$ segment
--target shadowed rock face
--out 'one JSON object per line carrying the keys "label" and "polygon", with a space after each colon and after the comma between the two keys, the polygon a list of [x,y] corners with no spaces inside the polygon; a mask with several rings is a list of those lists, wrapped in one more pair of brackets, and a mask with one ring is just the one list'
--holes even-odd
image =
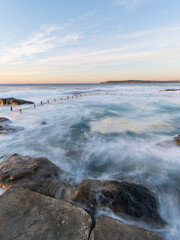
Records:
{"label": "shadowed rock face", "polygon": [[0,98],[0,105],[17,105],[30,104],[34,104],[34,102],[20,99],[10,98]]}
{"label": "shadowed rock face", "polygon": [[164,225],[164,221],[161,218],[158,212],[158,203],[156,199],[154,194],[146,188],[140,185],[124,182],[111,181],[89,180],[83,180],[77,188],[75,194],[72,200],[95,212],[98,208],[107,207],[111,209],[114,213],[122,217],[127,218],[131,218],[131,219],[143,221],[153,226],[158,227]]}
{"label": "shadowed rock face", "polygon": [[106,217],[101,217],[96,221],[96,225],[92,233],[94,240],[162,240],[159,236],[152,232],[136,226],[128,225],[122,223],[116,220]]}
{"label": "shadowed rock face", "polygon": [[0,240],[10,240],[14,239],[19,240],[88,240],[88,237],[91,226],[91,219],[89,215],[82,209],[76,206],[66,203],[62,201],[51,198],[19,187],[12,187],[0,196]]}
{"label": "shadowed rock face", "polygon": [[[74,190],[71,184],[67,181],[69,178],[69,174],[62,170],[47,159],[45,158],[32,158],[27,156],[23,156],[16,154],[12,154],[0,163],[0,187],[5,189],[11,186],[18,186],[37,192],[50,196],[62,199],[68,200],[72,194]],[[67,179],[67,180],[59,180],[61,179]]]}

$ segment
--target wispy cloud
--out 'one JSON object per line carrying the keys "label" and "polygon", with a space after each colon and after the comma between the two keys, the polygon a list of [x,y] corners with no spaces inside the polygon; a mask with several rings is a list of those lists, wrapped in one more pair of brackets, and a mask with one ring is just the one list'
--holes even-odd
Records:
{"label": "wispy cloud", "polygon": [[12,62],[17,63],[17,64],[23,61],[23,58],[31,58],[35,55],[39,54],[40,53],[45,53],[50,50],[57,47],[65,46],[65,45],[74,43],[79,39],[79,35],[75,33],[64,33],[63,28],[58,26],[51,26],[49,27],[44,28],[41,30],[34,34],[29,38],[25,40],[19,42],[13,46],[4,49],[4,54],[2,55],[1,53],[0,61],[1,63]]}
{"label": "wispy cloud", "polygon": [[166,33],[164,34],[170,34],[178,32],[180,33],[180,26],[172,26],[174,27],[158,28],[154,29],[150,29],[143,31],[135,32],[126,34],[122,34],[118,36],[119,38],[123,40],[130,39],[140,38],[143,37],[157,35]]}
{"label": "wispy cloud", "polygon": [[128,10],[136,9],[138,7],[148,2],[150,0],[114,0],[111,4],[112,7],[119,6],[120,6]]}
{"label": "wispy cloud", "polygon": [[126,63],[150,61],[154,60],[163,61],[174,59],[179,59],[180,55],[180,45],[179,47],[167,49],[161,48],[149,51],[148,50],[138,51],[134,50],[129,52],[125,51],[125,52],[118,49],[114,49],[107,51],[83,53],[82,52],[78,52],[66,55],[59,56],[55,56],[35,61],[35,65],[38,70],[42,69],[46,69],[49,71],[53,71],[56,69],[63,71],[66,69],[69,71],[75,68],[81,69],[92,67],[111,65],[118,65]]}

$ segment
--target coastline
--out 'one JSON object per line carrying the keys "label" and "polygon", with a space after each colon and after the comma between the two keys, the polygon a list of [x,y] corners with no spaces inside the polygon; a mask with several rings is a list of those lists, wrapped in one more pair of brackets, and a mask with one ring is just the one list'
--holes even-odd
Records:
{"label": "coastline", "polygon": [[108,81],[100,82],[100,84],[163,84],[168,83],[166,84],[176,83],[180,83],[180,80],[174,81],[173,80],[171,81],[172,80],[166,81],[155,81],[151,80],[153,81],[149,80],[128,80],[116,81],[110,80]]}

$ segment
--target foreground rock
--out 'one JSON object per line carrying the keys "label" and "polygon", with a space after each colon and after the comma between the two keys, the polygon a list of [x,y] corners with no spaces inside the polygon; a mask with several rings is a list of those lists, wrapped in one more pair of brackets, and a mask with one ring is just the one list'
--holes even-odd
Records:
{"label": "foreground rock", "polygon": [[11,123],[12,121],[7,118],[3,117],[0,117],[0,124],[4,123],[8,123],[6,122]]}
{"label": "foreground rock", "polygon": [[12,98],[0,98],[0,105],[17,105],[30,104],[34,104],[34,102],[20,99]]}
{"label": "foreground rock", "polygon": [[111,181],[89,180],[83,180],[77,188],[74,196],[72,200],[80,204],[84,207],[90,209],[95,212],[100,208],[107,207],[111,209],[114,213],[124,218],[130,218],[136,220],[145,222],[153,226],[158,227],[163,226],[164,222],[161,218],[158,212],[158,203],[156,199],[154,194],[146,188],[140,185],[124,182]]}
{"label": "foreground rock", "polygon": [[68,200],[71,196],[74,191],[74,187],[68,182],[69,174],[62,170],[47,159],[45,158],[32,158],[27,156],[23,156],[16,154],[12,154],[0,163],[0,187],[6,189],[12,186],[18,186],[37,192],[50,196],[62,199]]}
{"label": "foreground rock", "polygon": [[179,145],[180,145],[180,135],[176,135],[174,138],[175,142]]}
{"label": "foreground rock", "polygon": [[152,232],[136,226],[123,224],[123,223],[113,219],[106,217],[101,217],[96,221],[96,225],[92,233],[92,235],[94,238],[94,240],[162,240],[159,236]]}
{"label": "foreground rock", "polygon": [[12,133],[23,130],[24,128],[23,127],[11,126],[2,124],[1,126],[0,124],[0,135],[5,135],[11,133]]}
{"label": "foreground rock", "polygon": [[82,209],[59,200],[55,199],[17,187],[12,187],[0,196],[0,240],[10,240],[14,239],[19,240],[88,240],[88,237],[91,226],[91,219],[89,215]]}

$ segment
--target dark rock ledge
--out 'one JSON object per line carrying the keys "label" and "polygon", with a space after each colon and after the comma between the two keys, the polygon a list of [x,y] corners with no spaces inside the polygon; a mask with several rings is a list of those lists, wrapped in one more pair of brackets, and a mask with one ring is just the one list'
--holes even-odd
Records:
{"label": "dark rock ledge", "polygon": [[12,98],[0,98],[0,105],[15,105],[15,106],[27,104],[34,104],[34,102],[20,99]]}
{"label": "dark rock ledge", "polygon": [[0,163],[0,188],[8,189],[0,196],[0,240],[10,240],[14,239],[19,240],[57,240],[118,240],[162,240],[159,236],[152,232],[135,226],[125,224],[107,217],[94,218],[97,208],[106,207],[110,208],[116,214],[128,219],[135,219],[138,221],[143,221],[152,225],[159,226],[165,224],[158,213],[158,204],[156,198],[153,193],[143,186],[129,183],[112,181],[86,180],[82,181],[78,187],[73,186],[72,178],[70,174],[64,171],[45,158],[33,158],[16,154],[12,154]]}

